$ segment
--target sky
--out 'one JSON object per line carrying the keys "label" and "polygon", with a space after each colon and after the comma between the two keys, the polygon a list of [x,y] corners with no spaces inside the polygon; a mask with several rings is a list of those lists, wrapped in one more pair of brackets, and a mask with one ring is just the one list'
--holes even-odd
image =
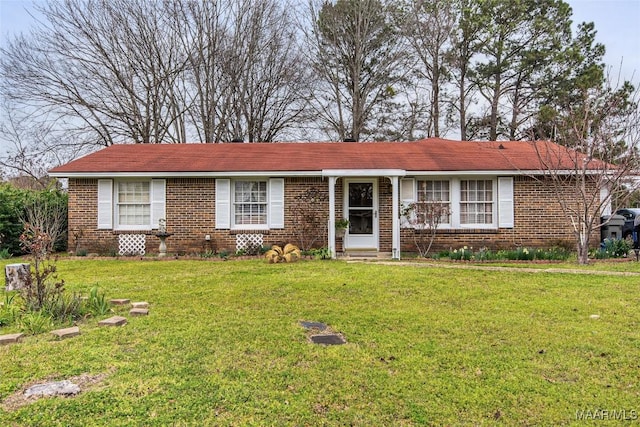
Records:
{"label": "sky", "polygon": [[[607,50],[605,61],[615,76],[620,69],[623,79],[640,82],[640,0],[566,0],[573,9],[574,24],[594,21],[597,32],[597,41],[604,44]],[[4,46],[8,37],[27,30],[35,22],[28,12],[33,10],[34,0],[0,0],[0,46]]]}

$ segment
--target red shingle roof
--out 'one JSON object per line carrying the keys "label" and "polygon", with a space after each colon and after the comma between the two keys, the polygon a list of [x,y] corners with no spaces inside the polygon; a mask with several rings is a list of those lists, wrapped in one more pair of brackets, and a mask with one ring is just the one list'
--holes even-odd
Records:
{"label": "red shingle roof", "polygon": [[[114,173],[185,173],[222,172],[311,172],[332,169],[399,169],[409,171],[431,171],[435,172],[456,171],[497,171],[540,170],[540,165],[534,144],[527,142],[464,142],[434,138],[415,142],[265,143],[187,144],[156,144],[114,145],[53,169],[49,172],[55,176]],[[573,168],[572,163],[567,163],[565,168]],[[560,147],[552,143],[545,143],[552,147]]]}

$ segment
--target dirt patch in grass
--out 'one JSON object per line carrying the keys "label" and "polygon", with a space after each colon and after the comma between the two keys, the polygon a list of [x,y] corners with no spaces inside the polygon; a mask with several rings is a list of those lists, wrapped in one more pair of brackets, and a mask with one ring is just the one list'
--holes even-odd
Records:
{"label": "dirt patch in grass", "polygon": [[[14,411],[22,407],[32,403],[41,398],[73,398],[73,396],[66,397],[60,396],[25,396],[25,391],[36,384],[62,380],[53,376],[47,378],[32,381],[24,385],[21,389],[10,395],[0,403],[0,407],[7,411]],[[79,386],[82,393],[95,388],[114,371],[110,371],[93,375],[86,373],[65,379]]]}

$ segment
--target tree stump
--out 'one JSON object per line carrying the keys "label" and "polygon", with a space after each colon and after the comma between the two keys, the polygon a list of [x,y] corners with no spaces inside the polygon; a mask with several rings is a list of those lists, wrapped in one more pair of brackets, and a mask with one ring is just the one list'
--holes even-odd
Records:
{"label": "tree stump", "polygon": [[6,291],[10,291],[22,289],[30,283],[31,283],[30,264],[9,264],[5,266],[5,287]]}

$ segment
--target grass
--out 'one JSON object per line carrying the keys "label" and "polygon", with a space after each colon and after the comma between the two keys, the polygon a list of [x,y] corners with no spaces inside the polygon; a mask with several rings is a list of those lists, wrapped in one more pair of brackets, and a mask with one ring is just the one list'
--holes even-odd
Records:
{"label": "grass", "polygon": [[[130,426],[203,425],[564,425],[602,424],[602,411],[629,418],[640,412],[640,294],[636,277],[446,269],[320,261],[267,265],[260,261],[177,261],[63,260],[57,266],[70,291],[88,292],[95,285],[109,297],[151,302],[149,317],[129,317],[129,324],[120,328],[97,328],[97,318],[81,325],[82,335],[58,342],[46,334],[24,338],[21,344],[0,347],[0,400],[5,400],[28,385],[42,379],[64,379],[83,374],[105,375],[101,381],[76,397],[40,399],[25,406],[0,408],[0,425]],[[342,346],[319,346],[308,343],[308,333],[297,323],[302,320],[322,321],[344,335],[348,343]],[[577,419],[578,410],[593,416],[585,421]]]}

